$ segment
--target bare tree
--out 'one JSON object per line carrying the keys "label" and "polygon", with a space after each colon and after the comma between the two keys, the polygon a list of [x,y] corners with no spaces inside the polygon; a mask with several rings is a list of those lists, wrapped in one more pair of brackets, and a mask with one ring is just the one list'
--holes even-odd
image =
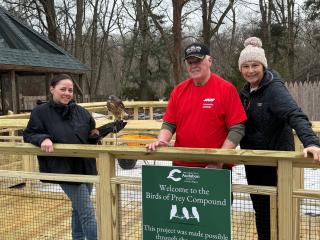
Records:
{"label": "bare tree", "polygon": [[90,65],[91,69],[90,80],[89,91],[92,96],[94,96],[96,92],[97,86],[97,65],[98,67],[97,58],[97,54],[98,48],[97,50],[98,26],[98,8],[99,0],[94,0],[89,2],[90,4],[93,8],[93,13],[91,27],[90,48]]}
{"label": "bare tree", "polygon": [[76,0],[76,7],[77,11],[76,16],[75,35],[75,57],[79,58],[77,59],[82,59],[82,42],[83,26],[84,8],[84,0]]}
{"label": "bare tree", "polygon": [[294,49],[295,41],[295,37],[294,28],[295,22],[294,24],[295,19],[294,15],[295,13],[294,9],[295,1],[293,0],[287,0],[287,15],[288,23],[287,27],[288,35],[287,39],[288,43],[287,42],[288,56],[288,66],[289,78],[292,82],[294,79],[294,72],[295,54],[295,47]]}
{"label": "bare tree", "polygon": [[173,35],[173,54],[172,58],[173,62],[173,76],[175,84],[176,86],[182,79],[182,63],[181,59],[182,59],[181,53],[182,45],[182,30],[181,32],[182,26],[182,21],[181,23],[182,15],[182,10],[184,6],[189,0],[172,0],[173,14],[173,25],[172,29]]}
{"label": "bare tree", "polygon": [[122,47],[125,54],[121,68],[120,75],[120,81],[122,85],[123,88],[127,88],[129,84],[129,81],[134,60],[134,57],[137,40],[139,34],[138,27],[138,20],[136,16],[136,10],[134,15],[133,15],[127,5],[122,1],[123,12],[125,12],[127,18],[131,19],[133,21],[132,26],[130,29],[130,33],[131,33],[129,37],[132,41],[128,41],[128,38],[125,33],[125,27],[124,21],[127,21],[128,19],[124,20],[125,16],[122,16],[120,12],[117,13],[118,17],[117,18],[117,25],[119,30],[122,43]]}
{"label": "bare tree", "polygon": [[272,4],[272,0],[269,0],[267,3],[266,0],[259,0],[259,4],[261,16],[261,31],[262,29],[261,39],[263,43],[265,51],[266,51],[267,59],[271,59],[271,20],[272,22],[271,16],[272,12],[271,7],[273,3]]}
{"label": "bare tree", "polygon": [[48,38],[52,41],[58,44],[60,43],[61,39],[59,28],[57,25],[57,20],[55,8],[55,1],[53,0],[39,0],[40,4],[41,4],[44,11],[47,23]]}
{"label": "bare tree", "polygon": [[171,60],[173,67],[173,76],[174,84],[177,85],[182,79],[182,60],[181,62],[182,57],[181,53],[182,45],[182,13],[183,7],[191,0],[172,0],[173,20],[172,27],[173,41],[172,43],[166,34],[163,27],[160,23],[156,14],[153,13],[149,5],[146,0],[144,0],[144,4],[149,7],[148,8],[151,17],[159,31],[168,48],[168,54]]}
{"label": "bare tree", "polygon": [[[206,45],[210,46],[210,40],[214,34],[218,31],[228,13],[232,8],[234,4],[234,0],[229,0],[229,2],[225,9],[222,12],[220,6],[217,6],[217,1],[215,0],[209,0],[211,1],[206,0],[202,0],[201,4],[202,14],[203,34],[203,40]],[[220,16],[216,15],[214,17],[214,9],[215,7],[219,9]]]}
{"label": "bare tree", "polygon": [[99,24],[102,31],[102,36],[99,43],[99,48],[100,50],[98,54],[99,59],[97,71],[96,94],[97,92],[97,87],[100,86],[102,81],[105,80],[105,84],[107,80],[103,78],[105,78],[106,74],[104,75],[105,71],[103,71],[106,66],[105,60],[107,60],[108,66],[109,71],[108,71],[114,80],[112,83],[113,85],[117,85],[117,72],[114,66],[119,67],[113,63],[113,55],[110,50],[109,41],[112,29],[115,24],[116,24],[118,15],[115,14],[117,4],[116,0],[112,1],[106,0],[102,0],[100,7]]}
{"label": "bare tree", "polygon": [[151,40],[149,39],[150,33],[149,31],[148,14],[147,6],[143,4],[142,0],[136,0],[137,16],[138,21],[139,25],[139,30],[141,37],[141,55],[139,64],[140,80],[140,87],[142,87],[140,94],[139,99],[143,100],[147,100],[148,98],[149,87],[148,86],[148,82],[150,78],[150,70],[148,69],[149,61],[150,50]]}
{"label": "bare tree", "polygon": [[298,15],[296,11],[296,5],[295,0],[272,0],[269,8],[272,8],[276,21],[285,29],[286,37],[286,41],[285,46],[286,44],[287,62],[287,80],[294,80],[295,57],[295,46],[297,30],[298,23],[299,19]]}

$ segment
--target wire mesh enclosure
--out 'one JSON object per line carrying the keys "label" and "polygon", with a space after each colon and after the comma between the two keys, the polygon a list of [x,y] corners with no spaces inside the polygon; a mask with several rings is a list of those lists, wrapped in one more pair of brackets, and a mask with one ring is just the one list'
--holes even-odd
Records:
{"label": "wire mesh enclosure", "polygon": [[0,207],[1,208],[0,221],[2,226],[0,228],[0,235],[2,239],[13,240],[38,239],[71,239],[70,231],[71,207],[70,202],[62,192],[58,185],[54,184],[44,184],[24,179],[9,178],[5,179],[1,178],[1,182]]}

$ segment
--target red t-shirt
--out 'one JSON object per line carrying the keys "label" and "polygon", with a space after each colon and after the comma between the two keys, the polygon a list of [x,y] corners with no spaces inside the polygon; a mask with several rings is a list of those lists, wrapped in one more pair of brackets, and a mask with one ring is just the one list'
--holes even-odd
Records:
{"label": "red t-shirt", "polygon": [[[175,147],[212,148],[221,148],[227,136],[229,127],[240,123],[246,121],[246,115],[235,87],[229,82],[212,73],[210,78],[206,84],[202,86],[195,86],[193,80],[189,79],[182,82],[172,91],[168,105],[163,120],[176,125],[176,138]],[[175,165],[203,167],[208,163],[185,162],[175,161]]]}

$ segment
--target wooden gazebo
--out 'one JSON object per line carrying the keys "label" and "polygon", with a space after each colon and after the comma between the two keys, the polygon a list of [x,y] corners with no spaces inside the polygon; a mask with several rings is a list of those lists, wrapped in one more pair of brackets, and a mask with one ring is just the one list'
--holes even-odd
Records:
{"label": "wooden gazebo", "polygon": [[[43,85],[43,95],[48,95],[48,81],[54,74],[61,73],[67,73],[76,76],[76,90],[83,100],[85,93],[84,75],[89,70],[88,67],[81,63],[67,52],[28,26],[0,6],[0,79],[1,101],[2,113],[5,114],[10,109],[16,112],[20,112],[19,95],[21,88],[20,81],[23,77],[33,75],[39,77],[41,75],[45,82]],[[29,85],[33,83],[30,78],[27,83]]]}

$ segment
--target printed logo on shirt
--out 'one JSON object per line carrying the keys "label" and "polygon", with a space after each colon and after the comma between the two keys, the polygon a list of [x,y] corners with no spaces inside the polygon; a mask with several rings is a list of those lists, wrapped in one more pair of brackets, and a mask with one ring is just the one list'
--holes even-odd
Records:
{"label": "printed logo on shirt", "polygon": [[203,107],[201,108],[208,108],[208,109],[212,108],[214,104],[213,103],[215,100],[215,98],[205,98],[203,101]]}
{"label": "printed logo on shirt", "polygon": [[259,107],[262,107],[263,105],[262,101],[261,103],[257,103],[258,108]]}

